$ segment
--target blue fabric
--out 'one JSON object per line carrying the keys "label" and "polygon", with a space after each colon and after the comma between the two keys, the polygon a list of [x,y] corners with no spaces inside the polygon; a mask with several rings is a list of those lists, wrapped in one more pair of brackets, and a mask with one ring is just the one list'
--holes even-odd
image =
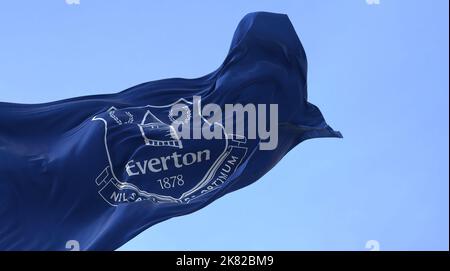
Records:
{"label": "blue fabric", "polygon": [[[116,94],[86,96],[48,103],[28,105],[24,104],[0,103],[0,250],[65,250],[67,241],[76,239],[82,250],[114,250],[150,226],[170,218],[194,212],[222,196],[255,182],[268,171],[291,149],[304,140],[319,137],[341,137],[340,133],[332,130],[326,123],[318,108],[307,102],[307,66],[306,55],[287,15],[259,12],[246,15],[239,24],[233,38],[229,52],[224,62],[216,71],[197,79],[176,78],[154,81],[138,85]],[[260,150],[257,139],[224,136],[223,140],[177,140],[170,136],[170,105],[177,101],[185,104],[192,118],[193,96],[200,96],[203,104],[279,104],[278,146],[273,150]]]}

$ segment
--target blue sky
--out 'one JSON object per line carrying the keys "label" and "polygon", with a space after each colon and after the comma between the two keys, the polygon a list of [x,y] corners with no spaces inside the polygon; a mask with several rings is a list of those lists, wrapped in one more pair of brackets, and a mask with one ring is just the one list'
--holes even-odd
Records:
{"label": "blue sky", "polygon": [[320,107],[329,124],[344,134],[344,139],[320,139],[304,142],[291,151],[276,167],[254,184],[224,197],[198,212],[161,223],[147,230],[123,246],[121,250],[365,250],[367,240],[378,240],[381,250],[449,250],[449,76],[448,0],[380,0],[379,5],[368,5],[365,0],[277,1],[130,1],[80,0],[80,5],[67,5],[64,0],[40,1],[3,1],[0,13],[0,101],[23,103],[37,103],[84,95],[117,92],[142,82],[171,77],[195,78],[218,68],[226,55],[236,25],[247,12],[270,11],[288,14],[305,48],[309,63],[309,100]]}

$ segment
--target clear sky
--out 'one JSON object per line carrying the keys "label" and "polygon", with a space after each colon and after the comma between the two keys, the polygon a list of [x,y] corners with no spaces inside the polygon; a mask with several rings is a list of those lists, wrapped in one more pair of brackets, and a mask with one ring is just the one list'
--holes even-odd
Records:
{"label": "clear sky", "polygon": [[156,1],[134,0],[125,1],[81,0],[79,5],[69,5],[63,0],[41,1],[2,1],[0,8],[0,100],[6,102],[37,103],[84,95],[117,92],[142,82],[171,77],[193,78],[209,73],[218,67],[225,57],[237,23],[247,12],[270,11],[288,14],[305,48],[309,63],[309,100],[320,107],[329,124],[344,134],[344,139],[318,139],[304,142],[291,151],[275,168],[254,184],[220,199],[198,212],[166,221],[150,228],[123,246],[121,250],[365,250],[367,240],[377,240],[382,250],[449,250],[449,71],[448,0],[379,0],[379,4],[367,5],[366,0],[274,1]]}

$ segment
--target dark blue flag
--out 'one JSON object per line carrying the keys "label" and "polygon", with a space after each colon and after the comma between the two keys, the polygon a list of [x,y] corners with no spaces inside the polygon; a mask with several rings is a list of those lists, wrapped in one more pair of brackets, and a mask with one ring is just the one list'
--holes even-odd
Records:
{"label": "dark blue flag", "polygon": [[115,94],[80,97],[50,103],[29,105],[8,103],[0,103],[0,250],[66,250],[66,246],[85,250],[114,250],[150,226],[170,218],[187,214],[197,210],[226,194],[255,182],[269,170],[291,149],[304,140],[321,137],[341,137],[340,133],[332,130],[325,122],[318,108],[307,102],[307,66],[306,55],[291,23],[286,15],[259,12],[246,15],[239,24],[233,38],[229,52],[222,65],[212,73],[196,79],[173,78],[145,83]]}

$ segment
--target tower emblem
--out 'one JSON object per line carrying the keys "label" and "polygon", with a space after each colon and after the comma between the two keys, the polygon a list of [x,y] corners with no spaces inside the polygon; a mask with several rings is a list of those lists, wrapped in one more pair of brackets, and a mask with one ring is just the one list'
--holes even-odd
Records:
{"label": "tower emblem", "polygon": [[183,148],[182,143],[177,134],[173,126],[167,124],[158,119],[150,110],[147,110],[141,123],[138,125],[141,133],[144,139],[145,145],[159,147],[157,146],[166,147],[170,147]]}

